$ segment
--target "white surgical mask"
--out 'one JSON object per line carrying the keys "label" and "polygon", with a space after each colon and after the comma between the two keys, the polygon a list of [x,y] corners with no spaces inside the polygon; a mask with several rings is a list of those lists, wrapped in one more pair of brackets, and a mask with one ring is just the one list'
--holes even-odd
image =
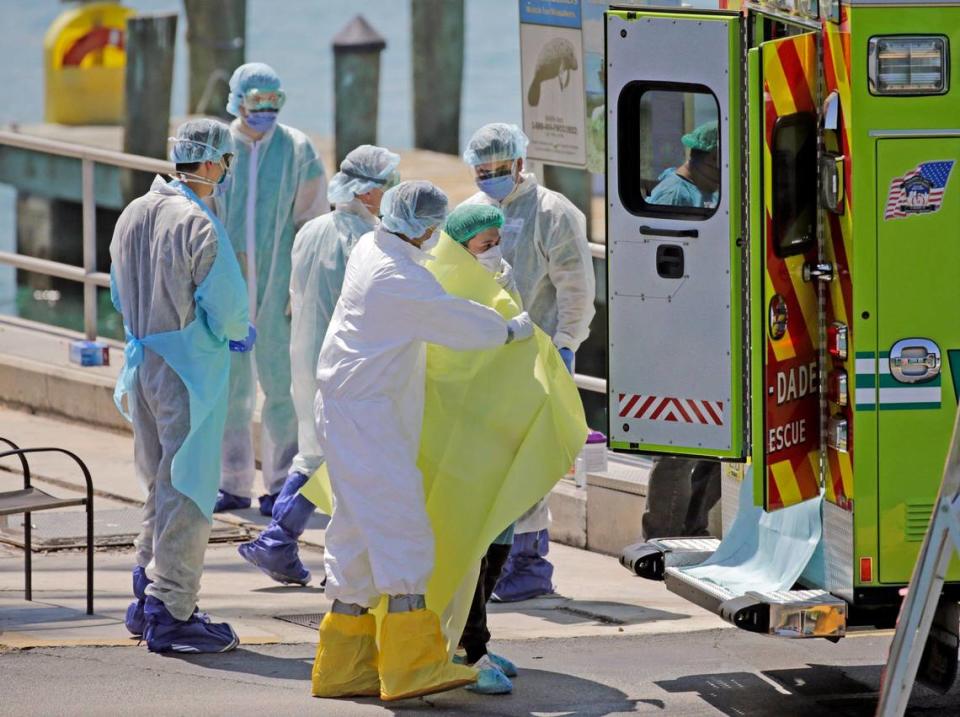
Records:
{"label": "white surgical mask", "polygon": [[497,274],[501,269],[503,256],[499,243],[484,252],[476,255],[476,258],[482,266],[492,274]]}

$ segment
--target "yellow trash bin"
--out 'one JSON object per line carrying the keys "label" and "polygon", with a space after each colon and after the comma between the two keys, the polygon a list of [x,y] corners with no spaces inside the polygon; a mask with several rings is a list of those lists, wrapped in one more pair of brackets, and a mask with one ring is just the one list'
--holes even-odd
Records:
{"label": "yellow trash bin", "polygon": [[121,124],[124,116],[124,89],[126,20],[136,12],[115,2],[96,2],[66,11],[57,17],[46,33],[44,40],[45,72],[45,122],[65,124]]}

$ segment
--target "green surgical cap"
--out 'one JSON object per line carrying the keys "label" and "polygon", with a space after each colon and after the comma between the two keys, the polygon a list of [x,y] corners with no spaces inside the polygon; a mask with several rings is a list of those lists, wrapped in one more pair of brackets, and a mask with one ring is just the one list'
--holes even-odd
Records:
{"label": "green surgical cap", "polygon": [[691,132],[682,136],[681,141],[684,146],[690,149],[706,152],[711,152],[716,151],[718,144],[718,121],[711,121],[703,124],[698,127]]}
{"label": "green surgical cap", "polygon": [[446,220],[445,231],[450,237],[459,243],[465,244],[477,234],[486,229],[495,227],[500,228],[504,222],[504,216],[500,209],[490,205],[475,204],[461,206],[450,213]]}

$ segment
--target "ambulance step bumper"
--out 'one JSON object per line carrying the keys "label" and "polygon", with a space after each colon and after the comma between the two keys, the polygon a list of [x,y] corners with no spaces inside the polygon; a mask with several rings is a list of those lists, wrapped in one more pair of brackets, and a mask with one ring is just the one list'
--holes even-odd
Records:
{"label": "ambulance step bumper", "polygon": [[714,553],[721,541],[713,538],[662,538],[625,547],[620,556],[621,565],[643,578],[665,582],[669,590],[740,628],[752,632],[794,638],[822,637],[835,640],[844,636],[847,622],[847,602],[823,590],[792,590],[773,592],[752,591],[739,595],[715,584],[687,574],[680,569],[700,564]]}
{"label": "ambulance step bumper", "polygon": [[847,617],[847,602],[823,590],[792,590],[772,592],[749,591],[742,595],[736,595],[723,588],[685,573],[678,569],[669,567],[665,570],[664,579],[667,589],[716,614],[737,627],[752,632],[790,638],[825,638],[836,640],[845,636]]}
{"label": "ambulance step bumper", "polygon": [[664,572],[666,568],[699,564],[708,558],[716,550],[721,542],[715,538],[662,538],[628,546],[621,551],[620,562],[627,570],[647,579],[660,581],[664,580]]}

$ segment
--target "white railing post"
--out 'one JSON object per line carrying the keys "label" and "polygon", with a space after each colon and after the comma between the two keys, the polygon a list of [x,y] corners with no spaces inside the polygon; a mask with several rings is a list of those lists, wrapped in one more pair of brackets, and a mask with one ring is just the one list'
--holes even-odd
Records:
{"label": "white railing post", "polygon": [[83,308],[85,333],[88,340],[96,340],[98,326],[97,285],[92,281],[96,268],[97,249],[96,224],[96,205],[94,172],[95,164],[92,159],[84,158],[81,162],[82,190],[82,240],[84,279],[83,287],[84,303]]}

